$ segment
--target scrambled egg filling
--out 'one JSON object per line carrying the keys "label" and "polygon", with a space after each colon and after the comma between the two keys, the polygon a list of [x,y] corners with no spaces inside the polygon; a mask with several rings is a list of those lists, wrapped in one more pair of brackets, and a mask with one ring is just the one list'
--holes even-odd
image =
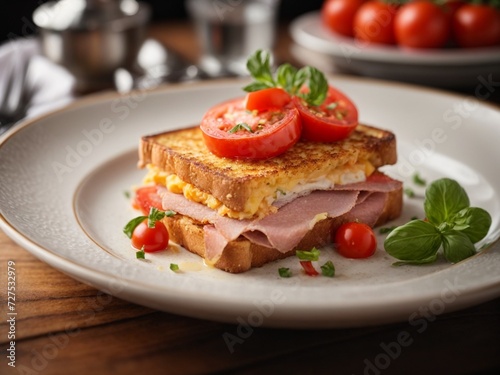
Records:
{"label": "scrambled egg filling", "polygon": [[242,220],[262,217],[278,210],[273,204],[279,201],[287,202],[302,194],[315,190],[329,190],[335,185],[341,185],[363,181],[374,172],[375,168],[367,161],[363,161],[337,169],[332,174],[310,182],[303,178],[283,181],[278,181],[256,190],[247,202],[244,211],[234,211],[212,195],[199,189],[191,184],[184,181],[177,176],[160,170],[152,165],[148,165],[148,172],[144,179],[144,184],[155,184],[165,186],[171,193],[182,194],[189,200],[206,206],[217,211],[219,215]]}

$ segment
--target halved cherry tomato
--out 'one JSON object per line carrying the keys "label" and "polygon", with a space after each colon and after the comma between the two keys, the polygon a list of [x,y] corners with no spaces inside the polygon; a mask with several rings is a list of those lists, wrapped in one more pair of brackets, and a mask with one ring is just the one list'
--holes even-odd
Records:
{"label": "halved cherry tomato", "polygon": [[354,222],[351,222],[341,225],[334,235],[333,241],[338,252],[343,256],[349,258],[366,258],[371,256],[376,252],[377,243],[375,235],[372,228],[364,223]]}
{"label": "halved cherry tomato", "polygon": [[291,102],[282,107],[256,113],[246,110],[243,98],[238,98],[220,104],[210,109],[203,117],[200,125],[206,145],[211,152],[217,156],[238,159],[252,159],[256,160],[270,158],[282,154],[295,144],[300,139],[301,131],[301,121],[298,110]]}
{"label": "halved cherry tomato", "polygon": [[300,263],[303,268],[305,272],[308,276],[315,276],[319,275],[319,274],[314,267],[311,261],[300,261]]}
{"label": "halved cherry tomato", "polygon": [[310,141],[323,142],[332,142],[344,139],[355,129],[358,124],[358,112],[356,107],[352,101],[344,94],[338,90],[330,86],[325,101],[319,106],[310,106],[304,100],[299,97],[294,97],[293,100],[300,113],[303,127],[302,132],[302,138]]}
{"label": "halved cherry tomato", "polygon": [[143,250],[146,252],[154,252],[164,250],[168,247],[169,239],[169,235],[168,231],[165,226],[161,221],[157,221],[152,229],[148,227],[148,220],[146,219],[138,225],[134,230],[132,234],[131,241],[133,247],[139,250]]}
{"label": "halved cherry tomato", "polygon": [[144,186],[137,189],[135,193],[135,197],[133,203],[134,208],[139,209],[147,216],[149,214],[151,207],[157,208],[159,210],[163,210],[161,197],[157,193],[158,186]]}
{"label": "halved cherry tomato", "polygon": [[269,88],[247,93],[245,100],[245,109],[254,111],[252,110],[262,111],[276,108],[280,109],[284,107],[291,101],[291,97],[287,92],[280,88]]}

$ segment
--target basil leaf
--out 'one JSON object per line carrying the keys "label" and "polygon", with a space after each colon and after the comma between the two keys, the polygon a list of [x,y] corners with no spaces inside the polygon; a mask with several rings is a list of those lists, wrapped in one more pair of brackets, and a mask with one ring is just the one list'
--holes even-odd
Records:
{"label": "basil leaf", "polygon": [[322,104],[326,98],[328,90],[328,83],[323,73],[314,67],[307,66],[303,68],[306,73],[309,83],[308,81],[309,91],[301,95],[304,100],[311,106],[318,106]]}
{"label": "basil leaf", "polygon": [[252,92],[257,91],[271,87],[271,86],[268,85],[261,82],[253,82],[243,88],[244,91],[248,92]]}
{"label": "basil leaf", "polygon": [[135,230],[136,227],[146,219],[149,217],[144,216],[140,216],[131,220],[127,223],[123,229],[123,232],[128,236],[126,237],[131,238],[134,230]]}
{"label": "basil leaf", "polygon": [[448,178],[444,178],[435,181],[428,187],[425,194],[424,209],[427,217],[430,222],[436,225],[439,225],[444,222],[450,222],[453,217],[462,209],[469,207],[470,203],[467,193],[456,181]]}
{"label": "basil leaf", "polygon": [[429,259],[435,255],[439,249],[442,241],[440,232],[430,223],[419,220],[415,220],[395,229],[389,234],[384,242],[384,246],[387,253],[400,260],[407,261],[420,261]]}
{"label": "basil leaf", "polygon": [[295,79],[297,73],[297,69],[290,64],[286,63],[279,66],[276,72],[276,78],[277,84],[290,94],[296,90]]}
{"label": "basil leaf", "polygon": [[453,221],[455,224],[454,230],[459,230],[467,236],[473,244],[483,239],[487,234],[491,225],[492,221],[490,214],[482,208],[476,207],[468,207],[458,212]]}
{"label": "basil leaf", "polygon": [[430,257],[424,259],[408,261],[399,261],[392,264],[394,266],[409,265],[407,264],[414,265],[420,265],[429,264],[435,262],[437,258],[437,251],[435,254],[430,256]]}
{"label": "basil leaf", "polygon": [[154,228],[156,222],[164,218],[165,216],[165,212],[157,209],[158,208],[152,207],[151,206],[150,211],[148,217],[148,227],[150,228]]}
{"label": "basil leaf", "polygon": [[452,263],[456,263],[476,254],[476,250],[473,244],[469,238],[465,233],[458,231],[452,230],[443,234],[443,252],[445,257],[448,261]]}
{"label": "basil leaf", "polygon": [[276,85],[271,70],[271,56],[269,52],[260,50],[257,50],[254,54],[250,56],[247,62],[247,68],[250,73],[252,77],[261,83],[266,85],[266,87],[275,87]]}

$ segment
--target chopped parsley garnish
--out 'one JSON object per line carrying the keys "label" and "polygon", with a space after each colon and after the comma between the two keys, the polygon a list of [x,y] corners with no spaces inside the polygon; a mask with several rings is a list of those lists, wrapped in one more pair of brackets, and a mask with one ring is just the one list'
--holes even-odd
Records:
{"label": "chopped parsley garnish", "polygon": [[171,269],[174,273],[175,272],[179,271],[179,267],[178,264],[172,263],[170,263],[170,271]]}
{"label": "chopped parsley garnish", "polygon": [[415,196],[416,195],[414,190],[410,188],[405,188],[404,191],[405,195],[409,197],[410,198],[414,198]]}
{"label": "chopped parsley garnish", "polygon": [[413,175],[413,183],[414,181],[415,185],[422,186],[426,186],[427,182],[425,179],[421,178],[421,177],[418,172]]}
{"label": "chopped parsley garnish", "polygon": [[292,273],[289,268],[288,268],[283,267],[278,269],[279,276],[283,278],[290,278],[292,275]]}
{"label": "chopped parsley garnish", "polygon": [[323,276],[330,277],[334,277],[335,273],[335,268],[333,262],[329,260],[325,264],[321,266],[321,272]]}
{"label": "chopped parsley garnish", "polygon": [[136,259],[145,259],[145,253],[144,249],[143,249],[136,251]]}
{"label": "chopped parsley garnish", "polygon": [[303,251],[297,250],[296,252],[296,256],[302,261],[317,261],[319,258],[320,252],[318,249],[314,248],[310,251]]}
{"label": "chopped parsley garnish", "polygon": [[239,123],[229,130],[228,133],[232,134],[242,130],[249,131],[247,132],[253,133],[253,131],[251,127],[246,123],[242,122],[244,123]]}

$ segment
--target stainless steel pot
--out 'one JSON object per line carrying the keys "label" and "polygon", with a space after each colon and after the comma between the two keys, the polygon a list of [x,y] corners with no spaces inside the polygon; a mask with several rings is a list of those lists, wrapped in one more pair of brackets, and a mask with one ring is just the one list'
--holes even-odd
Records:
{"label": "stainless steel pot", "polygon": [[38,26],[41,39],[43,53],[51,60],[66,67],[77,79],[77,91],[82,92],[95,91],[113,86],[114,74],[117,69],[122,68],[132,71],[136,70],[136,59],[139,51],[145,39],[146,26],[150,16],[150,8],[147,4],[131,0],[59,0],[45,3],[36,9],[33,15],[33,22]]}

